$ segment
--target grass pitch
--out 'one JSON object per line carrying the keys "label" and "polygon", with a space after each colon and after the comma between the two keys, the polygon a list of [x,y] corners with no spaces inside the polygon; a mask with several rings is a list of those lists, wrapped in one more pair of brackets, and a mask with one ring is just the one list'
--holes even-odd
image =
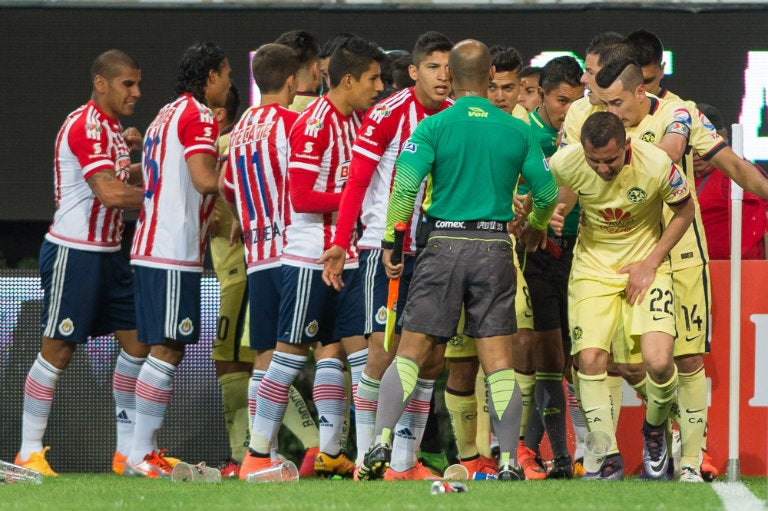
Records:
{"label": "grass pitch", "polygon": [[[194,483],[174,483],[168,480],[154,480],[125,478],[110,474],[61,474],[59,478],[47,478],[41,486],[16,484],[0,486],[0,510],[28,511],[109,510],[170,511],[262,510],[277,511],[334,511],[338,510],[363,511],[487,511],[520,510],[543,511],[654,511],[722,511],[726,508],[710,485],[646,482],[632,478],[616,483],[573,481],[535,481],[512,483],[493,481],[468,482],[469,492],[431,496],[429,481],[399,482],[363,482],[305,479],[296,484],[247,484],[238,480],[226,480],[216,484]],[[768,501],[768,485],[765,478],[745,478],[741,481],[759,498]]]}

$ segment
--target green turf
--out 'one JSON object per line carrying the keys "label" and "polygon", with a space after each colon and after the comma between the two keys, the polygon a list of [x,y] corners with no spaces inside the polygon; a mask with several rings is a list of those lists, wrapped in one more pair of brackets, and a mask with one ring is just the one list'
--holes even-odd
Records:
{"label": "green turf", "polygon": [[[479,511],[526,510],[549,511],[614,511],[654,511],[722,511],[724,507],[710,485],[645,482],[633,478],[617,483],[579,481],[547,481],[508,483],[493,481],[468,483],[469,493],[430,495],[430,482],[372,482],[332,481],[305,479],[296,484],[247,484],[237,480],[227,480],[217,484],[192,483],[186,484],[152,480],[124,478],[109,474],[62,474],[59,478],[45,480],[41,486],[15,484],[0,486],[0,510],[31,510],[40,511],[87,510],[195,511],[236,510],[379,511],[429,511],[434,510]],[[745,478],[744,482],[759,498],[766,500],[768,491],[765,478]]]}

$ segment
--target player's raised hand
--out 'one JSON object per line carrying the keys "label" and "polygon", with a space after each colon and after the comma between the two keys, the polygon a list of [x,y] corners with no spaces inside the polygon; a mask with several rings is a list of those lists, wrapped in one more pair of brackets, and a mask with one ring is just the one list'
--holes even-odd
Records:
{"label": "player's raised hand", "polygon": [[550,220],[550,226],[557,236],[562,236],[562,230],[564,226],[565,220],[564,212],[566,207],[566,203],[558,203],[552,216]]}
{"label": "player's raised hand", "polygon": [[143,143],[143,137],[136,127],[129,127],[123,131],[121,135],[126,142],[130,150],[141,150]]}
{"label": "player's raised hand", "polygon": [[519,238],[520,243],[522,243],[527,252],[534,252],[540,248],[543,249],[546,247],[547,236],[546,229],[539,230],[534,228],[526,222]]}

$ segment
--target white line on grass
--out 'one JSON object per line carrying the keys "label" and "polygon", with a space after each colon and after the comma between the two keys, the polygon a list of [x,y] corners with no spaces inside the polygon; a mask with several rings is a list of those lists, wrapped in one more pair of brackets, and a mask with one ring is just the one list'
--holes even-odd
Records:
{"label": "white line on grass", "polygon": [[744,484],[739,482],[715,482],[711,485],[722,501],[726,511],[767,511],[763,502],[750,492]]}

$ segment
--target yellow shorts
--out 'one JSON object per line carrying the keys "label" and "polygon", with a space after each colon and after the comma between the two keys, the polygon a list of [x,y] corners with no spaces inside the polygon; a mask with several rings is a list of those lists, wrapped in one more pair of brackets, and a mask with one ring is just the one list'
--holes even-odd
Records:
{"label": "yellow shorts", "polygon": [[672,288],[672,279],[670,273],[658,273],[641,303],[630,306],[626,301],[624,290],[627,278],[603,279],[572,272],[569,288],[569,324],[572,343],[571,353],[575,355],[582,350],[589,348],[598,348],[613,354],[614,361],[618,363],[629,363],[642,362],[640,347],[640,337],[647,332],[663,332],[675,336],[674,303]]}
{"label": "yellow shorts", "polygon": [[248,341],[247,300],[246,290],[247,286],[247,280],[242,243],[230,248],[228,238],[222,237],[211,237],[210,242],[210,250],[215,271],[220,284],[220,305],[217,321],[217,330],[212,349],[211,358],[215,360],[226,361],[236,361],[252,363],[254,359],[254,353],[250,350]]}
{"label": "yellow shorts", "polygon": [[711,329],[710,319],[711,315],[711,300],[710,277],[708,265],[685,268],[672,273],[675,307],[675,311],[677,327],[677,335],[674,346],[674,356],[691,355],[709,353],[710,349]]}
{"label": "yellow shorts", "polygon": [[[522,328],[533,329],[533,314],[530,297],[525,279],[515,256],[515,265],[517,277],[516,284],[517,290],[515,298],[515,303],[517,327],[518,330]],[[461,316],[457,328],[457,335],[453,337],[447,342],[445,354],[445,358],[455,358],[472,357],[477,356],[477,352],[474,338],[463,334],[464,320],[464,312],[462,308]]]}

